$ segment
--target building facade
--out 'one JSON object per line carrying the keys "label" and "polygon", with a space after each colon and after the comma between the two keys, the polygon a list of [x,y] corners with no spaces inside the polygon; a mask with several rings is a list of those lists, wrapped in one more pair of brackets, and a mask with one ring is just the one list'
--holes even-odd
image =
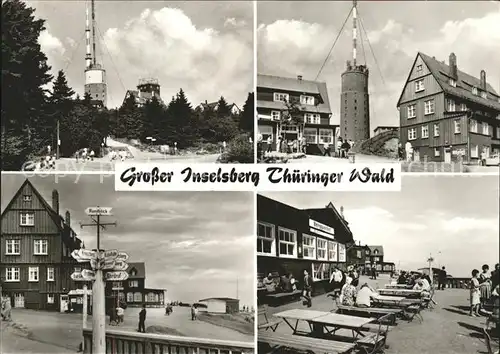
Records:
{"label": "building facade", "polygon": [[356,142],[366,140],[370,138],[370,114],[368,86],[369,72],[368,68],[364,65],[354,65],[348,60],[346,70],[341,77],[341,106],[340,129],[340,136],[344,139],[350,140]]}
{"label": "building facade", "polygon": [[377,273],[392,273],[396,271],[394,262],[387,262],[384,258],[384,251],[383,246],[367,246],[365,259],[365,264],[364,271],[369,273],[372,268],[376,269]]}
{"label": "building facade", "polygon": [[403,145],[410,141],[413,149],[413,161],[419,161],[423,160],[439,162],[448,162],[459,160],[471,163],[477,163],[481,156],[487,157],[500,151],[500,95],[496,93],[486,79],[486,74],[484,70],[478,70],[479,78],[458,70],[456,54],[450,54],[448,65],[422,53],[418,53],[416,57],[397,104],[400,114],[400,139]]}
{"label": "building facade", "polygon": [[292,274],[299,283],[303,284],[304,270],[307,270],[314,280],[314,294],[320,294],[328,290],[329,278],[336,265],[345,270],[347,260],[346,249],[354,242],[347,222],[332,204],[320,209],[298,209],[263,196],[257,195],[257,259],[258,277],[262,278],[270,273],[281,276],[287,274]]}
{"label": "building facade", "polygon": [[213,313],[225,313],[229,314],[234,313],[239,313],[239,299],[223,297],[221,298],[210,298],[199,300],[199,304],[200,303],[206,306],[206,308],[200,306],[200,311],[204,312]]}
{"label": "building facade", "polygon": [[52,194],[52,206],[47,202],[27,178],[1,214],[0,257],[0,272],[2,284],[2,295],[10,297],[13,307],[41,310],[66,311],[72,308],[68,294],[72,291],[82,288],[85,282],[76,282],[71,279],[71,273],[87,265],[77,263],[71,256],[71,251],[85,247],[71,227],[71,215],[67,211],[64,218],[59,215],[59,194],[55,189]]}
{"label": "building facade", "polygon": [[112,308],[114,304],[125,303],[131,307],[139,307],[144,304],[148,307],[163,307],[165,304],[165,289],[158,289],[146,288],[146,271],[144,262],[136,262],[134,263],[129,263],[127,270],[126,270],[129,276],[127,280],[114,282],[107,282],[105,290],[107,306],[108,308]]}
{"label": "building facade", "polygon": [[[307,153],[312,154],[322,153],[324,144],[334,145],[336,137],[338,126],[331,123],[332,116],[326,83],[322,82],[303,80],[301,76],[290,78],[258,74],[257,81],[257,102],[258,130],[263,139],[264,149],[267,149],[268,138],[272,138],[273,150],[276,150],[277,137],[282,137],[290,142],[300,141],[304,136],[307,142]],[[287,109],[285,102],[297,104],[304,124],[294,124],[283,122],[282,119]]]}
{"label": "building facade", "polygon": [[127,90],[123,103],[130,97],[133,96],[138,106],[141,107],[154,97],[163,105],[165,105],[161,97],[160,91],[161,87],[157,79],[151,78],[144,79],[140,79],[136,90]]}
{"label": "building facade", "polygon": [[[216,113],[219,107],[219,102],[208,102],[206,99],[205,102],[200,104],[197,108],[198,108],[202,111],[209,109]],[[241,112],[240,108],[234,103],[230,104],[229,105],[230,111],[233,116],[239,115]]]}

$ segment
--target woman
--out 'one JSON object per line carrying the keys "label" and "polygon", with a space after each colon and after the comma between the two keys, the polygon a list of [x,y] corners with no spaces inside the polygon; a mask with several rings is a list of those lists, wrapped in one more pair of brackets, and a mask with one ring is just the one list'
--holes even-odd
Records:
{"label": "woman", "polygon": [[355,302],[356,302],[357,292],[358,279],[353,279],[349,277],[346,279],[346,283],[342,290],[342,305],[349,306],[354,306]]}
{"label": "woman", "polygon": [[479,276],[478,280],[480,285],[480,299],[481,307],[484,307],[484,304],[488,302],[491,297],[491,281],[489,271],[489,266],[485,264],[485,265],[482,266],[482,272]]}
{"label": "woman", "polygon": [[470,287],[470,316],[474,317],[478,317],[479,316],[480,294],[480,286],[478,278],[479,272],[476,268],[472,272],[472,277],[471,279],[469,289]]}

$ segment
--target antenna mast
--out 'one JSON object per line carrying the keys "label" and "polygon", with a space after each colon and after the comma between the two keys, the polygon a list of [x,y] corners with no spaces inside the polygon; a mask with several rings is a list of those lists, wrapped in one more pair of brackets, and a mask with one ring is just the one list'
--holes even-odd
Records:
{"label": "antenna mast", "polygon": [[356,67],[357,46],[357,0],[353,0],[353,66]]}
{"label": "antenna mast", "polygon": [[95,35],[96,31],[95,24],[95,1],[93,0],[91,0],[91,9],[92,15],[91,13],[92,19],[92,50],[93,64],[95,67],[96,63],[96,44]]}
{"label": "antenna mast", "polygon": [[85,29],[86,41],[86,53],[85,57],[86,69],[90,69],[92,62],[91,46],[90,39],[90,30],[89,9],[88,4],[87,2],[86,9],[86,25]]}

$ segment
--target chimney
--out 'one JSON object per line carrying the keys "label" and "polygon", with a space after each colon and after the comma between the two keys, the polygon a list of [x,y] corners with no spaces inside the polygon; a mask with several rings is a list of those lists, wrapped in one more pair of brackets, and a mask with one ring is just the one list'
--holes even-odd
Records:
{"label": "chimney", "polygon": [[344,219],[344,208],[342,205],[340,208],[340,213],[343,219]]}
{"label": "chimney", "polygon": [[208,105],[208,101],[206,100],[205,99],[205,104]]}
{"label": "chimney", "polygon": [[52,195],[52,207],[57,214],[58,216],[59,214],[59,195],[57,190],[53,190]]}
{"label": "chimney", "polygon": [[302,81],[302,75],[298,75],[297,78],[297,80]]}
{"label": "chimney", "polygon": [[456,80],[458,78],[457,73],[457,64],[456,55],[453,53],[451,53],[449,57],[449,76],[454,79]]}
{"label": "chimney", "polygon": [[71,219],[70,212],[68,211],[66,211],[65,216],[65,222],[68,227],[71,227]]}
{"label": "chimney", "polygon": [[486,81],[486,72],[483,70],[481,70],[480,75],[480,86],[483,91],[485,91],[487,90]]}

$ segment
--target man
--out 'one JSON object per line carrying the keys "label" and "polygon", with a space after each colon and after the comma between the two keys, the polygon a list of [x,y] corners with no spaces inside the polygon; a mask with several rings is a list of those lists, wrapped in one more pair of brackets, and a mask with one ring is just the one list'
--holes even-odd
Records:
{"label": "man", "polygon": [[444,265],[438,275],[438,290],[444,290],[446,286],[447,274]]}
{"label": "man", "polygon": [[146,306],[144,303],[142,306],[142,310],[140,311],[139,316],[138,332],[144,333],[146,332],[145,329],[146,311]]}
{"label": "man", "polygon": [[292,285],[289,278],[287,274],[286,274],[281,277],[281,283],[280,285],[283,291],[288,293],[292,292]]}
{"label": "man", "polygon": [[269,273],[267,277],[263,279],[263,284],[265,287],[268,293],[274,293],[276,290],[276,285],[273,278],[272,273]]}
{"label": "man", "polygon": [[330,151],[330,147],[328,142],[325,142],[324,145],[324,152],[323,156],[329,155],[327,156],[331,157]]}
{"label": "man", "polygon": [[342,273],[338,267],[339,266],[335,266],[334,270],[331,275],[330,279],[330,283],[332,284],[333,291],[335,295],[335,296],[339,296],[342,285],[343,274]]}
{"label": "man", "polygon": [[336,144],[337,156],[338,158],[342,157],[342,147],[341,149],[342,143],[342,139],[343,138],[339,137]]}
{"label": "man", "polygon": [[305,299],[304,305],[307,305],[307,307],[311,307],[312,305],[312,280],[307,270],[304,270],[304,279],[303,296]]}
{"label": "man", "polygon": [[272,151],[273,139],[271,134],[267,139],[266,144],[267,142],[267,148],[266,152],[269,153],[273,152]]}
{"label": "man", "polygon": [[367,308],[371,306],[371,299],[375,298],[379,295],[366,283],[364,283],[361,287],[357,294],[356,299],[356,306],[360,307]]}

